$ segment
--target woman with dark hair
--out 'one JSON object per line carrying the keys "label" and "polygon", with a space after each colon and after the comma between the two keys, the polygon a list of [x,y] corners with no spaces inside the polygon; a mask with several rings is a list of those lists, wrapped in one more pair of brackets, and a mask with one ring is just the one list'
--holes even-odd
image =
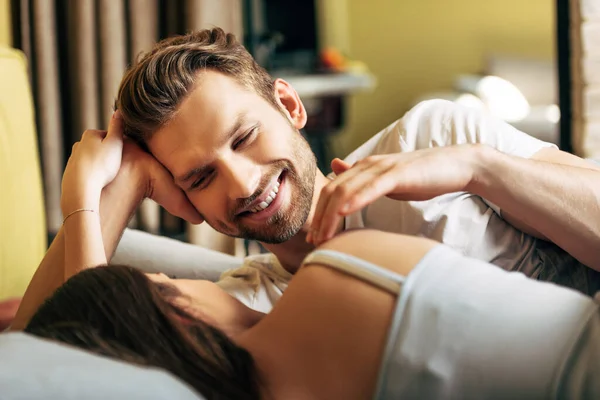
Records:
{"label": "woman with dark hair", "polygon": [[249,309],[211,282],[170,279],[162,274],[144,274],[127,266],[91,267],[106,264],[100,224],[96,211],[101,189],[115,177],[119,168],[122,140],[114,126],[108,133],[88,132],[74,149],[63,178],[62,208],[65,214],[65,284],[46,300],[29,322],[25,331],[41,337],[51,338],[122,360],[165,368],[208,398],[358,399],[371,398],[447,398],[451,397],[504,398],[592,398],[600,394],[600,314],[595,301],[574,291],[530,280],[517,273],[508,273],[489,264],[465,257],[448,247],[426,239],[367,230],[346,232],[321,246],[307,257],[272,312],[265,315]]}
{"label": "woman with dark hair", "polygon": [[[34,335],[60,341],[104,355],[139,364],[164,368],[180,378],[202,393],[217,393],[223,398],[259,398],[258,377],[254,368],[251,356],[247,351],[230,340],[224,330],[220,330],[207,323],[208,317],[199,317],[192,315],[192,307],[184,307],[182,293],[178,287],[156,277],[152,280],[139,270],[124,266],[103,266],[85,270],[71,278],[44,303],[28,324],[25,331]],[[215,300],[232,301],[231,297],[227,295],[216,298],[211,294],[219,294],[203,281],[197,281],[197,287],[203,295]],[[248,309],[249,317],[258,320],[259,316]],[[250,326],[255,322],[250,320],[246,323]],[[207,309],[198,304],[200,310]]]}

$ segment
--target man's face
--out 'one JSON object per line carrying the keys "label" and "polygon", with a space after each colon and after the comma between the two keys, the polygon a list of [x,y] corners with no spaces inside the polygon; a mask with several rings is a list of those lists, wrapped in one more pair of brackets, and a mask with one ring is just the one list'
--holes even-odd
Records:
{"label": "man's face", "polygon": [[182,103],[173,118],[153,135],[148,144],[150,151],[171,173],[197,210],[214,229],[227,235],[246,238],[274,244],[284,242],[296,234],[305,223],[311,209],[316,169],[315,157],[306,141],[299,133],[299,123],[287,117],[257,94],[243,87],[230,78],[217,72],[208,71],[199,76],[196,87]]}

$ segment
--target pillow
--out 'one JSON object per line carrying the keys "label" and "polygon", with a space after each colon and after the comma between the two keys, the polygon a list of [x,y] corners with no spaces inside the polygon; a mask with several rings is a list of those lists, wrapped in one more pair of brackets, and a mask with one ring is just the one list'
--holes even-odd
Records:
{"label": "pillow", "polygon": [[156,368],[142,367],[100,356],[69,346],[23,333],[0,333],[0,399],[8,400],[60,399],[64,400],[97,399],[127,400],[136,399],[156,400],[161,399],[195,400],[204,399],[184,383],[166,371]]}
{"label": "pillow", "polygon": [[203,279],[213,281],[219,280],[220,276],[224,271],[240,267],[243,263],[243,259],[199,246],[133,229],[126,229],[110,263],[126,265],[138,268],[145,272],[154,273],[161,272],[173,277],[188,279]]}

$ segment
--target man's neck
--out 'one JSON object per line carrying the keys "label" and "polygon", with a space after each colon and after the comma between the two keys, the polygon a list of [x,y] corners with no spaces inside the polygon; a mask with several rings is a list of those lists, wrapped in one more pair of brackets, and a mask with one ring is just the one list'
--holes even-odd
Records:
{"label": "man's neck", "polygon": [[[310,212],[305,224],[297,234],[285,242],[280,244],[262,244],[266,249],[274,254],[285,269],[289,272],[293,274],[297,271],[303,260],[311,251],[315,249],[315,246],[306,242],[306,236],[311,226],[316,206],[322,189],[330,180],[323,175],[321,171],[317,170],[315,181],[315,186],[313,194],[313,198]],[[343,228],[343,219],[341,223],[336,232],[340,232]]]}
{"label": "man's neck", "polygon": [[289,272],[293,274],[298,270],[303,260],[311,251],[315,249],[315,246],[305,241],[307,231],[303,229],[297,233],[294,237],[283,243],[279,244],[262,244],[266,249],[275,255],[283,267]]}

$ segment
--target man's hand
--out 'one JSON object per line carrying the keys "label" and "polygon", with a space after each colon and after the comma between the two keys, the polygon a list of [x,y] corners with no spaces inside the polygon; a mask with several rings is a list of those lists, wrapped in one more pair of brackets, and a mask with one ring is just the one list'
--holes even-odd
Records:
{"label": "man's hand", "polygon": [[[172,175],[150,154],[143,150],[129,138],[125,138],[124,143],[121,169],[116,179],[129,179],[131,183],[131,188],[140,192],[140,200],[145,197],[151,198],[166,209],[170,213],[194,224],[199,224],[204,221],[199,214],[189,201],[185,194],[174,182]],[[111,184],[104,190],[111,190],[111,187],[116,185]]]}
{"label": "man's hand", "polygon": [[383,196],[398,200],[413,201],[427,200],[443,194],[467,190],[474,177],[474,163],[477,145],[461,145],[457,146],[432,148],[410,152],[371,156],[359,161],[352,166],[339,159],[333,159],[331,166],[337,177],[322,189],[307,240],[317,246],[334,236],[337,227],[343,217],[359,210]]}

